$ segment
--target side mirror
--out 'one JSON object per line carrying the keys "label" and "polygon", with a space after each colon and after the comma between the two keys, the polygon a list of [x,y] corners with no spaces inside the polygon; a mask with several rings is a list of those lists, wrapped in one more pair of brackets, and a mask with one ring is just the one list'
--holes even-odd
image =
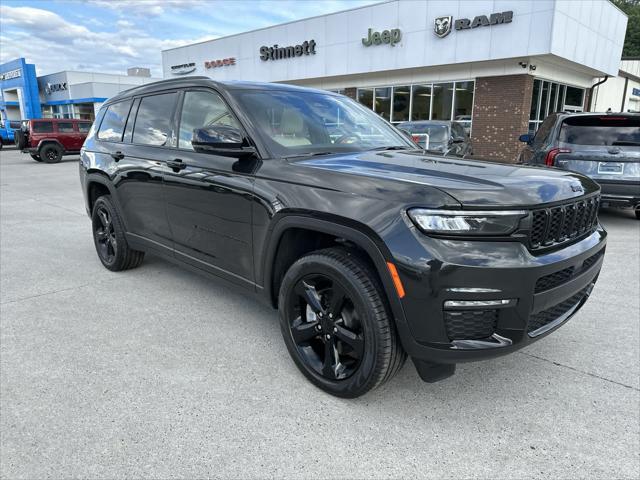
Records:
{"label": "side mirror", "polygon": [[460,137],[454,137],[450,139],[450,143],[454,144],[457,143],[462,143],[466,140],[464,138]]}
{"label": "side mirror", "polygon": [[218,125],[194,129],[191,143],[195,151],[201,153],[208,153],[216,155],[238,158],[254,155],[256,151],[254,147],[248,146],[240,130],[232,126]]}
{"label": "side mirror", "polygon": [[532,142],[533,138],[533,136],[529,134],[524,134],[519,136],[519,141],[525,143],[529,144]]}

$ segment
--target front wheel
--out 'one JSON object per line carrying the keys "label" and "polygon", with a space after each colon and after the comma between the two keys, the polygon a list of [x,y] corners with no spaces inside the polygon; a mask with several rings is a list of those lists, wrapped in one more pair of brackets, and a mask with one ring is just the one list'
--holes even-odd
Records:
{"label": "front wheel", "polygon": [[391,379],[404,363],[406,355],[401,346],[376,274],[364,259],[354,252],[340,248],[331,248],[311,253],[297,260],[287,272],[283,280],[279,296],[280,324],[285,343],[292,358],[303,374],[318,387],[335,396],[353,398],[361,395]]}

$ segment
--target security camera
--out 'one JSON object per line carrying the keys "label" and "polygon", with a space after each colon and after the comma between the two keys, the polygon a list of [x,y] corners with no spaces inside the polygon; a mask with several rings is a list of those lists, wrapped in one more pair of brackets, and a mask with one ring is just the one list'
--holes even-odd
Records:
{"label": "security camera", "polygon": [[536,69],[536,65],[529,65],[529,69],[532,71],[535,71]]}
{"label": "security camera", "polygon": [[526,68],[527,67],[527,63],[522,61],[521,60],[518,64],[523,68]]}

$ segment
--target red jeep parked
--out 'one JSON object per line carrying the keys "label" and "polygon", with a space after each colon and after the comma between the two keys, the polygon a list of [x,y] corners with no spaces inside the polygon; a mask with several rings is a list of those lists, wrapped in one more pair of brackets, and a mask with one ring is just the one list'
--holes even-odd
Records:
{"label": "red jeep parked", "polygon": [[78,154],[92,125],[90,121],[74,119],[33,119],[23,122],[21,128],[15,132],[15,142],[18,148],[24,153],[29,153],[33,159],[39,162],[56,163],[60,161],[63,155]]}

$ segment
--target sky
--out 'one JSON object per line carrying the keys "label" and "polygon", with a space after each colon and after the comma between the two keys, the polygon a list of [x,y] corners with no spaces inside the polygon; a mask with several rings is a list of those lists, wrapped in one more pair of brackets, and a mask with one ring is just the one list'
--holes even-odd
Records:
{"label": "sky", "polygon": [[28,63],[35,63],[38,76],[65,70],[77,70],[124,74],[128,67],[149,67],[154,76],[161,77],[161,50],[309,17],[320,15],[378,2],[380,0],[278,0],[260,1],[238,0],[28,0],[22,1],[2,0],[0,6],[0,63],[24,56]]}

